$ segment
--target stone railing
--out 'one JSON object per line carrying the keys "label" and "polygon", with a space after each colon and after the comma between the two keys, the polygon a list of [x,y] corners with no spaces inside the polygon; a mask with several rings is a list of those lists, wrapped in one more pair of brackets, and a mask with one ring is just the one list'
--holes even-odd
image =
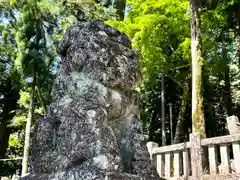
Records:
{"label": "stone railing", "polygon": [[[222,179],[227,180],[233,179],[240,180],[240,128],[238,119],[236,116],[232,116],[227,118],[227,122],[230,135],[223,136],[211,138],[201,139],[199,133],[194,133],[190,134],[190,141],[188,142],[162,147],[158,147],[158,144],[153,142],[148,142],[147,146],[152,160],[161,178],[177,180],[186,179],[200,180],[204,179],[211,180],[215,179],[222,180]],[[233,159],[229,159],[231,155]],[[207,151],[202,151],[205,149]]]}

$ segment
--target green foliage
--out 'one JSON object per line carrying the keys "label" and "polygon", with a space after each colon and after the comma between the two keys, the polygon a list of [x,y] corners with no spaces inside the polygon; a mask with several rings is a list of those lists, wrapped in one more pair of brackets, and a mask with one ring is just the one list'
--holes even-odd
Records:
{"label": "green foliage", "polygon": [[[33,126],[39,117],[44,114],[46,110],[46,105],[50,103],[51,99],[50,95],[53,81],[58,70],[59,64],[59,57],[57,57],[56,48],[57,43],[62,37],[67,28],[78,21],[87,20],[92,18],[96,19],[116,19],[115,10],[110,8],[106,8],[99,4],[93,3],[92,1],[87,4],[79,1],[69,1],[66,5],[64,1],[32,0],[28,1],[18,0],[20,1],[12,0],[8,1],[0,1],[0,81],[1,89],[0,95],[3,99],[0,99],[0,126],[3,121],[5,127],[13,134],[5,137],[9,138],[9,144],[4,147],[0,147],[0,149],[7,148],[7,153],[5,153],[5,158],[10,158],[23,155],[24,130],[28,113],[30,98],[33,86],[31,85],[35,76],[36,84],[36,97],[34,97],[34,103]],[[13,173],[19,166],[19,161],[8,161],[0,164],[5,175]]]}
{"label": "green foliage", "polygon": [[140,54],[142,58],[142,69],[143,75],[147,77],[152,75],[148,73],[155,73],[166,72],[173,68],[184,65],[189,64],[190,50],[190,32],[188,10],[188,1],[170,1],[166,0],[162,1],[155,1],[151,0],[145,1],[137,0],[139,1],[134,1],[132,8],[127,19],[123,22],[110,21],[107,23],[117,28],[121,31],[125,32],[128,36],[132,38],[133,43],[133,47],[137,49]]}
{"label": "green foliage", "polygon": [[[108,21],[107,23],[115,27],[132,38],[133,46],[141,55],[141,64],[143,76],[143,83],[140,88],[142,107],[142,121],[146,126],[151,125],[147,129],[151,132],[149,137],[156,141],[160,141],[159,133],[160,127],[160,119],[161,115],[160,110],[160,100],[161,96],[160,83],[160,73],[163,73],[172,78],[165,80],[174,86],[174,83],[170,83],[173,79],[181,84],[185,81],[187,74],[188,76],[191,57],[190,50],[190,28],[189,21],[190,21],[188,9],[188,1],[175,1],[165,0],[157,1],[149,0],[145,1],[141,0],[126,2],[133,5],[127,18],[123,22],[115,21]],[[170,87],[172,92],[168,91],[165,95],[171,97],[176,91],[172,90],[177,88]],[[175,106],[179,106],[181,103],[178,97],[179,101],[175,100]],[[152,129],[154,127],[157,129]]]}
{"label": "green foliage", "polygon": [[10,157],[20,157],[22,156],[23,142],[22,140],[21,142],[22,137],[20,137],[20,133],[18,132],[14,132],[16,133],[12,133],[10,136],[9,141],[8,152],[9,152],[11,153],[7,155]]}
{"label": "green foliage", "polygon": [[[169,137],[169,114],[167,104],[173,103],[173,127],[175,128],[179,118],[185,119],[182,130],[185,137],[181,137],[182,141],[187,140],[188,135],[191,131],[191,94],[189,90],[189,99],[186,103],[186,112],[180,115],[181,103],[183,92],[183,85],[191,72],[191,50],[189,4],[189,0],[127,0],[127,4],[132,6],[126,18],[122,21],[118,10],[111,7],[106,7],[92,0],[85,1],[73,0],[64,1],[50,0],[31,0],[27,1],[21,0],[0,0],[0,124],[4,123],[5,129],[9,129],[11,133],[9,140],[8,150],[5,156],[10,158],[18,156],[22,156],[24,132],[32,87],[33,77],[36,77],[36,97],[34,97],[34,113],[33,124],[44,112],[46,107],[51,101],[51,92],[52,84],[59,67],[59,58],[56,52],[56,46],[69,26],[80,21],[85,21],[91,19],[100,19],[112,26],[127,34],[132,40],[132,44],[141,56],[141,69],[143,76],[142,84],[137,89],[141,102],[141,119],[144,129],[150,136],[150,140],[161,143],[161,84],[160,79],[162,72],[165,76],[166,124],[167,137]],[[224,1],[203,1],[201,13],[202,49],[205,64],[204,75],[204,109],[207,129],[207,136],[216,136],[226,133],[225,125],[227,110],[231,105],[227,104],[225,96],[232,97],[232,107],[234,114],[239,115],[239,96],[239,67],[237,55],[238,46],[235,40],[239,33],[239,4],[238,0]],[[0,165],[6,175],[14,172],[19,166],[19,161],[9,161]],[[226,79],[229,75],[230,80]],[[170,140],[167,138],[168,145]],[[230,87],[226,86],[230,83]]]}
{"label": "green foliage", "polygon": [[18,103],[20,106],[21,107],[28,108],[29,104],[30,94],[27,92],[25,92],[21,90],[20,93],[20,98],[18,102]]}
{"label": "green foliage", "polygon": [[[143,83],[140,88],[140,93],[142,108],[142,114],[141,119],[145,128],[149,133],[151,139],[160,142],[161,118],[161,111],[160,106],[161,102],[160,73],[164,73],[166,76],[165,80],[166,92],[165,96],[166,100],[166,104],[171,103],[174,105],[173,112],[175,118],[173,126],[175,127],[180,109],[182,91],[181,87],[190,71],[191,53],[190,51],[191,47],[190,30],[189,1],[180,1],[160,0],[156,1],[148,0],[144,1],[142,0],[132,1],[130,0],[126,2],[132,6],[128,16],[123,22],[115,21],[108,21],[107,23],[115,27],[132,38],[133,46],[140,54],[142,58],[141,61],[143,77]],[[205,60],[204,85],[204,94],[205,100],[204,105],[207,129],[207,136],[214,136],[226,133],[224,111],[227,105],[221,99],[223,96],[223,88],[226,92],[226,87],[220,85],[227,73],[228,65],[232,63],[236,63],[234,56],[236,56],[236,48],[234,48],[234,37],[229,24],[229,15],[234,11],[226,12],[230,7],[237,13],[236,1],[224,1],[220,3],[211,2],[213,4],[203,3],[201,18],[202,19],[201,28],[202,33],[203,55]],[[184,123],[184,131],[187,135],[191,126],[190,105],[184,115],[185,122]],[[223,43],[226,49],[225,52],[221,51]],[[166,118],[168,125],[169,114]],[[217,79],[217,81],[212,81],[212,79]]]}

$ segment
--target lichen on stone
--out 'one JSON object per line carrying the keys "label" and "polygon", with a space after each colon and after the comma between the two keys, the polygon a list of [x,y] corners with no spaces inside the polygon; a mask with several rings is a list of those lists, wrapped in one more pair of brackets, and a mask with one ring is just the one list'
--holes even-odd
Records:
{"label": "lichen on stone", "polygon": [[90,21],[73,26],[68,29],[64,37],[58,47],[58,52],[61,56],[61,70],[55,82],[52,92],[52,103],[49,105],[47,117],[42,119],[37,123],[32,140],[31,165],[31,171],[30,175],[22,178],[28,180],[76,180],[74,179],[83,180],[118,180],[122,179],[137,180],[155,180],[160,179],[155,169],[151,164],[150,158],[146,148],[147,137],[141,133],[140,124],[136,116],[137,106],[133,100],[133,91],[140,81],[141,76],[139,66],[139,59],[137,54],[131,47],[131,42],[126,35],[107,25],[100,21]]}

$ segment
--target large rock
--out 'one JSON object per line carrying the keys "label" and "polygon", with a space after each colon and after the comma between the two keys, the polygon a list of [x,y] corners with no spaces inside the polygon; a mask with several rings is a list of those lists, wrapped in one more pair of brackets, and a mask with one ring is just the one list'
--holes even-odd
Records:
{"label": "large rock", "polygon": [[160,179],[155,169],[151,164],[146,145],[147,137],[141,133],[140,125],[138,119],[138,113],[133,91],[135,87],[140,82],[139,60],[135,51],[131,49],[131,41],[123,34],[99,21],[92,21],[71,27],[66,33],[58,48],[58,52],[62,57],[60,73],[55,82],[52,92],[53,101],[49,107],[47,117],[40,120],[37,124],[34,132],[31,156],[31,171],[29,176],[24,177],[24,179],[33,180],[124,180],[155,180]]}

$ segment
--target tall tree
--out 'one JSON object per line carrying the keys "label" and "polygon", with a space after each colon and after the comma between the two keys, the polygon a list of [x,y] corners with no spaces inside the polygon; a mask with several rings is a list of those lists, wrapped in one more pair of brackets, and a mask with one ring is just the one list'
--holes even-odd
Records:
{"label": "tall tree", "polygon": [[19,97],[20,83],[18,79],[19,74],[13,71],[13,70],[9,70],[13,72],[7,73],[1,73],[0,84],[0,158],[2,158],[5,156],[8,146],[8,142],[10,135],[14,130],[13,127],[10,126],[12,118],[13,118],[15,114],[15,110],[16,110],[18,106],[17,102]]}
{"label": "tall tree", "polygon": [[[24,1],[20,10],[20,18],[19,25],[21,24],[23,28],[19,26],[18,33],[18,56],[16,63],[20,68],[24,78],[31,78],[31,94],[29,104],[28,117],[27,119],[24,148],[24,152],[22,164],[22,177],[27,173],[28,163],[30,136],[30,130],[33,118],[33,115],[36,96],[42,105],[43,109],[46,115],[46,101],[42,93],[45,88],[41,85],[46,83],[44,82],[49,82],[49,78],[52,79],[52,69],[53,61],[56,60],[56,51],[53,45],[54,41],[52,39],[56,37],[56,36],[61,37],[68,26],[77,21],[82,21],[91,18],[98,18],[103,19],[111,15],[111,13],[104,15],[105,11],[101,5],[97,5],[92,1],[62,1],[64,2],[41,0],[32,0],[28,1]],[[48,85],[48,90],[51,89]]]}
{"label": "tall tree", "polygon": [[35,99],[36,101],[37,94],[45,113],[46,113],[46,105],[42,95],[41,88],[41,84],[44,84],[44,81],[49,78],[50,71],[55,54],[53,49],[52,51],[51,36],[54,32],[54,27],[56,27],[56,15],[58,12],[58,8],[50,2],[43,0],[29,0],[31,1],[15,2],[19,14],[19,18],[17,19],[15,31],[17,31],[16,36],[16,42],[18,50],[17,56],[15,60],[15,65],[17,69],[18,69],[22,76],[22,80],[31,83],[30,94],[30,99],[28,109],[28,115],[26,121],[25,136],[24,147],[24,151],[22,163],[22,177],[26,174],[28,170],[28,163],[30,143],[30,134],[33,118],[34,107],[36,104]]}
{"label": "tall tree", "polygon": [[178,116],[176,127],[175,134],[173,142],[175,144],[180,143],[182,135],[183,137],[184,135],[183,127],[184,123],[184,116],[186,112],[188,100],[189,98],[189,81],[191,76],[189,74],[189,77],[187,77],[183,85],[181,85],[182,91],[181,104]]}
{"label": "tall tree", "polygon": [[190,21],[191,27],[191,43],[192,65],[192,131],[195,132],[199,132],[203,138],[204,137],[206,136],[205,126],[205,122],[203,108],[203,79],[202,77],[204,64],[204,60],[202,56],[201,43],[201,29],[200,31],[201,24],[200,13],[201,1],[197,0],[190,0],[190,11],[191,23]]}
{"label": "tall tree", "polygon": [[[15,130],[11,126],[10,128],[11,121],[15,114],[15,110],[16,110],[18,106],[17,102],[19,97],[20,86],[20,82],[19,75],[14,69],[13,64],[13,60],[15,56],[15,45],[13,42],[14,36],[9,32],[12,27],[11,19],[8,19],[10,12],[6,6],[7,2],[0,2],[0,60],[0,130],[0,158],[2,158],[6,155],[6,151],[8,147],[8,142],[10,134]],[[7,21],[7,19],[10,20],[11,21]]]}
{"label": "tall tree", "polygon": [[[222,55],[223,69],[223,78],[225,82],[224,85],[223,92],[224,90],[223,94],[225,106],[226,108],[227,116],[232,116],[233,114],[233,107],[231,93],[231,85],[230,74],[229,59],[227,51],[227,48],[225,42],[222,42]],[[223,39],[225,41],[226,41],[224,37]]]}
{"label": "tall tree", "polygon": [[166,144],[166,132],[165,123],[166,125],[165,116],[165,88],[164,84],[165,86],[164,78],[165,80],[164,75],[163,73],[161,76],[161,115],[162,127],[161,125],[162,131],[162,146],[165,146]]}
{"label": "tall tree", "polygon": [[[136,1],[130,0],[126,2],[132,5],[127,17],[123,22],[107,22],[111,25],[126,33],[131,39],[132,37],[133,47],[137,49],[141,56],[141,61],[143,77],[143,83],[141,87],[142,114],[141,119],[149,133],[150,139],[161,144],[161,110],[161,79],[159,75],[160,73],[164,73],[165,77],[165,85],[166,89],[165,94],[165,102],[173,103],[173,113],[179,111],[181,91],[178,85],[180,81],[181,85],[189,73],[190,55],[190,35],[189,18],[187,10],[188,5],[188,1],[184,1],[180,2],[176,0],[146,0],[148,1],[140,0]],[[169,123],[169,117],[166,112],[166,134],[168,137]],[[174,118],[173,126],[175,127],[176,123]],[[170,141],[167,138],[167,145]],[[181,115],[186,116],[182,112]],[[173,102],[172,99],[176,98]]]}

